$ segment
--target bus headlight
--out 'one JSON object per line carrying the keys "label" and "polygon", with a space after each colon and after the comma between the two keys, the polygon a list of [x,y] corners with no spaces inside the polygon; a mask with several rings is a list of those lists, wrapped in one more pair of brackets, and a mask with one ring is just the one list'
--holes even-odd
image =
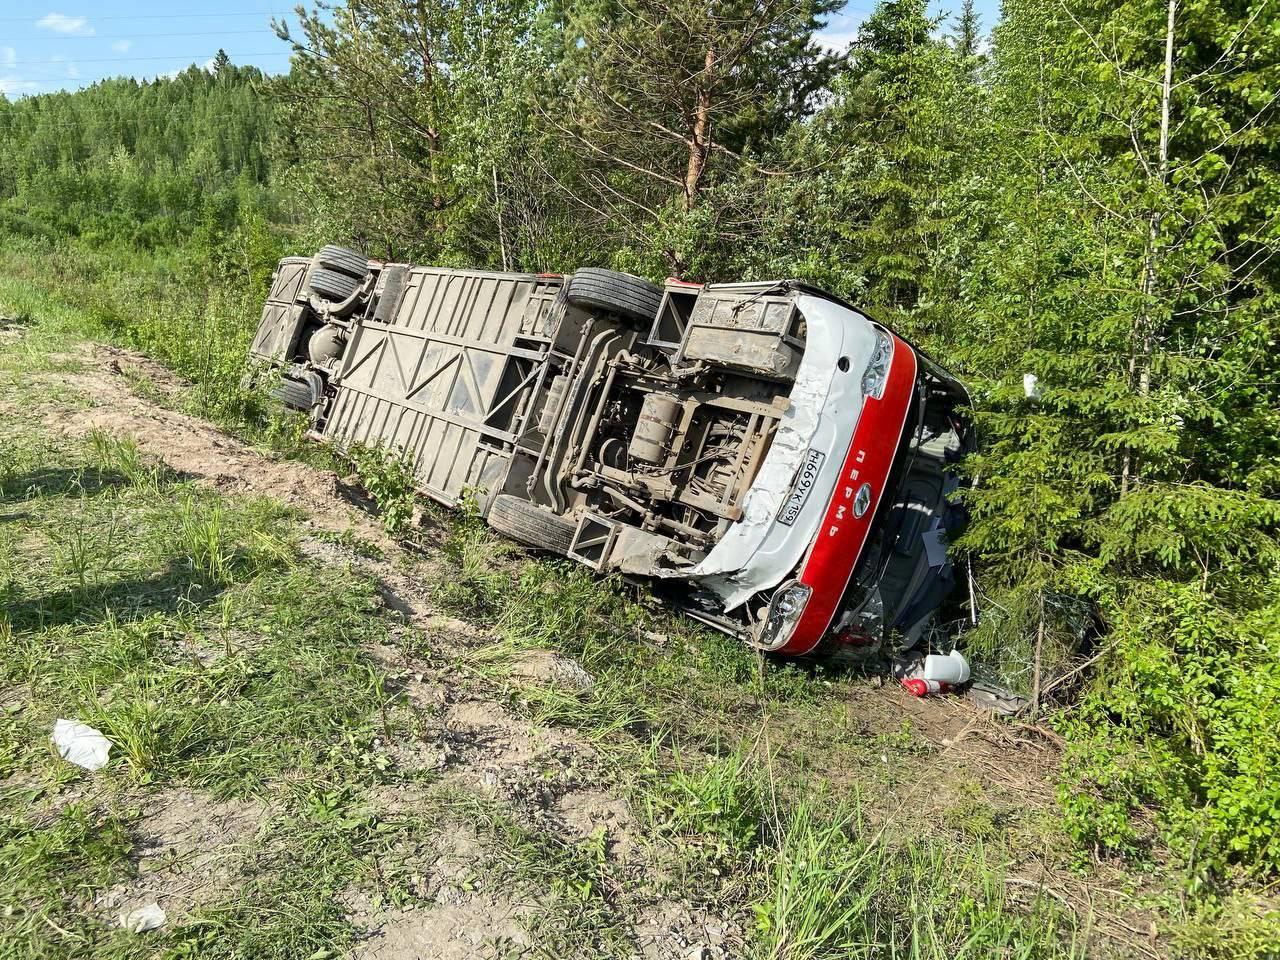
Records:
{"label": "bus headlight", "polygon": [[761,626],[757,641],[758,646],[767,650],[775,650],[785,644],[803,613],[812,593],[812,588],[805,584],[793,581],[778,588],[774,595],[765,618]]}
{"label": "bus headlight", "polygon": [[892,340],[884,331],[876,329],[877,342],[875,350],[864,373],[862,381],[863,396],[878,399],[882,396],[886,382],[892,354]]}

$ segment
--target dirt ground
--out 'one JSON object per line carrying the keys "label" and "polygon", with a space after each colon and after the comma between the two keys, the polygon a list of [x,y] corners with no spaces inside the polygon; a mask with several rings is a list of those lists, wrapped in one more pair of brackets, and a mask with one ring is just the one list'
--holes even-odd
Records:
{"label": "dirt ground", "polygon": [[[196,417],[174,410],[142,394],[176,401],[187,388],[163,367],[135,353],[98,344],[81,347],[82,371],[45,375],[93,400],[88,409],[51,404],[39,414],[48,430],[79,437],[95,429],[133,438],[142,450],[179,473],[222,492],[273,498],[300,511],[316,534],[353,532],[382,551],[382,559],[370,559],[318,535],[304,540],[304,549],[320,562],[351,565],[378,578],[388,607],[402,617],[405,628],[429,633],[437,644],[464,649],[477,642],[477,628],[433,608],[429,585],[439,560],[396,543],[352,498],[339,475],[261,452]],[[609,857],[646,871],[645,842],[625,800],[598,769],[596,748],[573,731],[540,725],[514,714],[496,690],[490,695],[448,667],[449,658],[425,660],[395,645],[369,650],[415,706],[439,718],[438,727],[400,759],[508,803],[535,829],[578,841],[604,831]],[[1059,747],[1044,728],[1001,722],[960,698],[916,700],[889,682],[861,687],[833,720],[836,729],[886,744],[866,762],[884,767],[885,796],[881,812],[938,819],[975,789],[996,808],[1050,805]],[[135,851],[141,876],[101,897],[96,909],[116,913],[155,899],[175,918],[233,885],[242,861],[236,856],[271,812],[264,804],[214,802],[191,791],[173,790],[150,801],[141,818],[146,847]],[[533,941],[526,903],[469,890],[458,878],[478,852],[465,836],[455,836],[451,848],[423,858],[424,883],[433,893],[431,906],[407,909],[350,898],[348,915],[365,933],[354,955],[365,960],[500,955],[503,944],[518,951]],[[743,917],[723,917],[692,903],[656,900],[643,904],[632,931],[643,956],[656,958],[731,957],[740,954],[744,943]],[[1091,907],[1137,955],[1155,956],[1140,918],[1114,916],[1081,885],[1065,877],[1063,902]],[[517,673],[535,682],[582,687],[592,681],[576,664],[550,652],[538,652],[517,665]],[[801,751],[807,739],[832,735],[830,730],[797,729],[783,715],[766,734],[777,744]],[[1028,885],[1029,896],[1045,879],[1039,860],[1011,865],[1012,883]],[[865,780],[862,771],[822,768],[820,760],[812,772],[838,786],[845,780]],[[894,751],[905,724],[917,746],[906,760]]]}

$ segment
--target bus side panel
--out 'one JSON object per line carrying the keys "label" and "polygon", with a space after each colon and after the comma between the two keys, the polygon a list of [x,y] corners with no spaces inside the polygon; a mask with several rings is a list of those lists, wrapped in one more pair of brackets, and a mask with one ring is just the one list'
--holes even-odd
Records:
{"label": "bus side panel", "polygon": [[448,505],[456,504],[470,487],[486,492],[503,474],[516,433],[511,412],[526,399],[515,392],[532,389],[530,378],[512,387],[508,370],[513,364],[540,365],[547,348],[540,326],[554,302],[560,281],[528,275],[412,268],[396,313],[386,323],[367,317],[356,327],[333,383],[337,390],[323,433],[343,449],[358,444],[397,450],[410,458],[421,491]]}

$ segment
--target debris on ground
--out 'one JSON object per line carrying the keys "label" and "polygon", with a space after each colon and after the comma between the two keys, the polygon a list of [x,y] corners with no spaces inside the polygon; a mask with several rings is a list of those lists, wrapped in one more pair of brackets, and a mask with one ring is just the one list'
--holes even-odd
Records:
{"label": "debris on ground", "polygon": [[970,676],[970,668],[966,659],[956,650],[952,650],[948,655],[929,654],[924,658],[923,671],[923,676],[926,680],[942,682],[957,686],[967,682]]}
{"label": "debris on ground", "polygon": [[979,706],[1005,716],[1015,716],[1028,709],[1031,703],[1029,698],[1017,694],[995,684],[976,680],[967,691],[970,699]]}
{"label": "debris on ground", "polygon": [[966,659],[956,649],[945,655],[930,654],[919,660],[901,663],[895,666],[895,672],[907,692],[917,697],[949,692],[970,680],[970,668]]}
{"label": "debris on ground", "polygon": [[167,914],[155,901],[119,915],[119,926],[134,933],[141,933],[156,929],[164,925],[167,920]]}
{"label": "debris on ground", "polygon": [[578,694],[589,695],[593,692],[595,685],[594,677],[573,658],[545,651],[532,651],[519,658],[513,666],[513,675],[526,679],[534,680]]}
{"label": "debris on ground", "polygon": [[91,771],[96,771],[108,765],[110,751],[113,744],[100,731],[77,721],[59,718],[55,723],[54,730],[51,738],[61,758],[82,768]]}

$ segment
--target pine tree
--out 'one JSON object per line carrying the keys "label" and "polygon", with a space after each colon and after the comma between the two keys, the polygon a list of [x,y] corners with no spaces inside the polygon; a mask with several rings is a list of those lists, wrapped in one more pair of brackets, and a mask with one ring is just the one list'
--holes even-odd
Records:
{"label": "pine tree", "polygon": [[976,58],[979,53],[981,38],[980,19],[975,9],[974,0],[963,0],[960,14],[952,40],[956,53],[965,60]]}
{"label": "pine tree", "polygon": [[934,320],[916,313],[934,301],[935,268],[954,241],[955,221],[965,212],[953,202],[973,149],[971,139],[980,132],[981,96],[966,64],[934,34],[938,21],[928,15],[926,0],[885,0],[863,24],[823,109],[810,121],[797,127],[770,159],[775,167],[787,160],[804,174],[771,182],[765,211],[758,218],[765,226],[762,270],[802,276],[849,296],[919,334],[931,335]]}
{"label": "pine tree", "polygon": [[813,97],[828,74],[832,60],[819,46],[814,36],[837,0],[717,0],[614,0],[608,3],[583,2],[567,9],[564,24],[570,36],[560,80],[573,93],[546,112],[548,124],[569,147],[594,161],[576,182],[588,209],[601,215],[600,227],[643,251],[659,247],[662,260],[650,269],[684,273],[690,266],[689,238],[699,237],[694,246],[714,241],[716,209],[704,210],[709,193],[729,172],[754,165],[750,154],[810,111]]}

